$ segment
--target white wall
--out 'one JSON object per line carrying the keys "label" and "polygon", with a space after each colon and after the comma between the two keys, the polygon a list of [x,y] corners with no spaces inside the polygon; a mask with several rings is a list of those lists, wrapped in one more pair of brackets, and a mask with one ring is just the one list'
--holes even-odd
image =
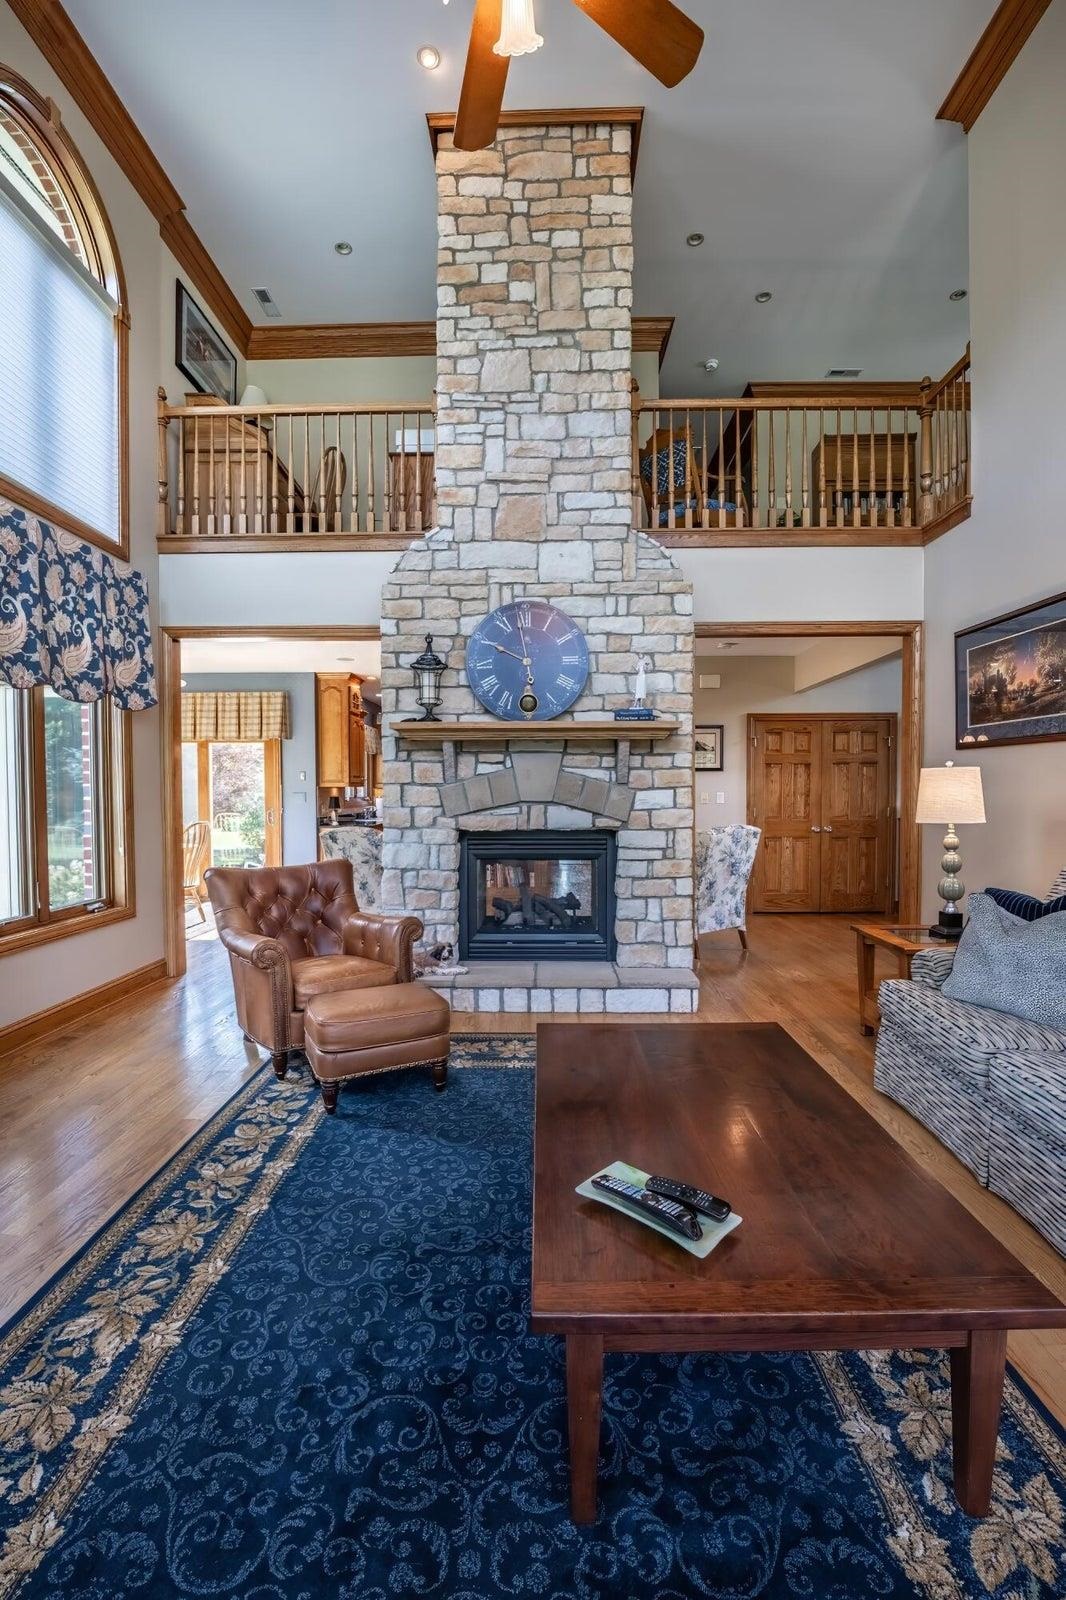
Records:
{"label": "white wall", "polygon": [[[926,550],[927,679],[926,763],[955,759],[953,633],[960,629],[1066,590],[1063,494],[1066,348],[1066,215],[1063,184],[1066,147],[1066,0],[1054,0],[969,136],[974,509],[972,517]],[[961,830],[964,877],[972,888],[995,882],[1042,893],[1066,857],[1066,742],[958,752],[958,761],[981,764],[988,824]],[[925,853],[926,910],[933,909],[940,851],[936,828],[928,828]]]}
{"label": "white wall", "polygon": [[291,738],[281,741],[282,819],[282,864],[300,864],[316,860],[318,855],[315,676],[311,673],[239,674],[223,673],[182,674],[187,692],[281,690],[290,696]]}
{"label": "white wall", "polygon": [[[146,574],[154,608],[158,590],[156,548],[156,401],[165,316],[174,316],[161,301],[162,247],[157,224],[8,7],[0,5],[0,60],[22,74],[38,92],[51,96],[100,191],[117,240],[127,284],[130,319],[130,518],[132,562]],[[162,875],[159,726],[157,711],[133,715],[133,764],[137,916],[133,919],[33,950],[5,956],[0,963],[0,1026],[52,1006],[163,957]]]}
{"label": "white wall", "polygon": [[[698,659],[697,672],[721,674],[721,689],[695,691],[695,719],[697,725],[724,724],[722,773],[696,772],[696,827],[747,822],[747,718],[749,714],[824,713],[898,713],[901,702],[901,662],[899,654],[799,692],[794,691],[796,667],[802,656],[735,656]],[[725,796],[721,804],[715,798],[720,792]]]}

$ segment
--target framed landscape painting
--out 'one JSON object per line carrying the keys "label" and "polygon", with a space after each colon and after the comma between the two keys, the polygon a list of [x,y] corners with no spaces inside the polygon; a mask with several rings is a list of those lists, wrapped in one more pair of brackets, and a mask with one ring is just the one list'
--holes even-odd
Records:
{"label": "framed landscape painting", "polygon": [[707,725],[694,728],[694,765],[696,771],[723,771],[723,725]]}
{"label": "framed landscape painting", "polygon": [[179,280],[177,284],[175,364],[200,393],[215,395],[226,404],[235,405],[237,397],[237,359],[220,334]]}
{"label": "framed landscape painting", "polygon": [[956,745],[960,747],[1066,739],[1066,593],[956,633]]}

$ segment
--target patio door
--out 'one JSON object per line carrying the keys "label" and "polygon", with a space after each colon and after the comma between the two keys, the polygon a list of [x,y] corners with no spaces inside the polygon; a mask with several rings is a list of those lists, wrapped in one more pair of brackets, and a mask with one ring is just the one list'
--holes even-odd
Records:
{"label": "patio door", "polygon": [[281,740],[254,742],[202,742],[182,744],[183,823],[185,827],[200,819],[210,823],[210,866],[281,866],[282,858]]}

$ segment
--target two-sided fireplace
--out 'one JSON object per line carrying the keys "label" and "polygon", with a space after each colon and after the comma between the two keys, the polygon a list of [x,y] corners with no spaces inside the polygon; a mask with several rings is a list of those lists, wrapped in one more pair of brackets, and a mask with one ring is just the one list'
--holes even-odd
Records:
{"label": "two-sided fireplace", "polygon": [[532,958],[607,961],[615,960],[615,833],[606,830],[539,830],[515,832],[474,832],[461,835],[459,959],[528,960]]}

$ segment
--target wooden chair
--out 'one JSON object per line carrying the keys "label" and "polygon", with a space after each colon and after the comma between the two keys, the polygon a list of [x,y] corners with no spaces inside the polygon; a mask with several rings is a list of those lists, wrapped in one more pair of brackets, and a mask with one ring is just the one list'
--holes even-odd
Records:
{"label": "wooden chair", "polygon": [[332,444],[323,451],[306,499],[307,522],[310,531],[339,531],[339,503],[345,491],[347,478],[347,466],[345,454]]}
{"label": "wooden chair", "polygon": [[203,875],[209,863],[211,832],[209,822],[199,820],[185,828],[183,838],[183,888],[185,902],[190,896],[194,898],[201,922],[207,922],[203,907],[204,895]]}

